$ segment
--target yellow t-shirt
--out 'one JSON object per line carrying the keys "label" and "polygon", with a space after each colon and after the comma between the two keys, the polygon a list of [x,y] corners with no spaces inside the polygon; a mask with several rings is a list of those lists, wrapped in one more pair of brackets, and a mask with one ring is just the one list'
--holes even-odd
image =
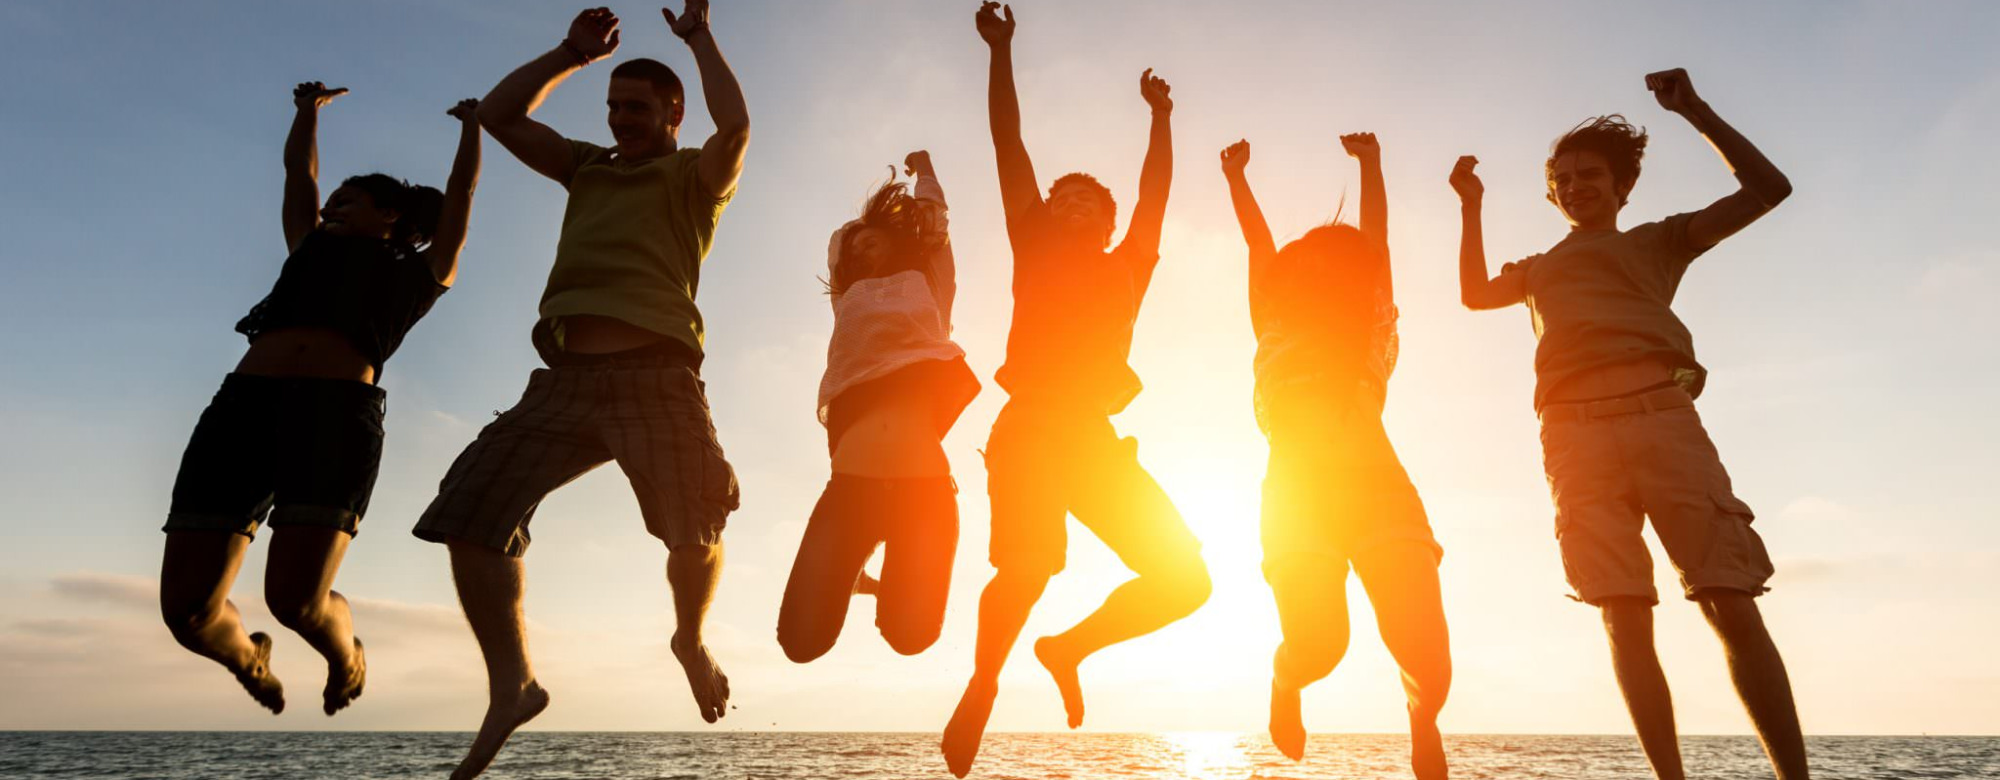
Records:
{"label": "yellow t-shirt", "polygon": [[703,320],[695,302],[701,264],[711,247],[714,231],[733,192],[717,198],[704,191],[697,172],[700,149],[682,149],[667,155],[636,162],[625,162],[611,149],[571,139],[575,164],[555,260],[539,308],[541,319],[536,328],[536,346],[545,353],[560,349],[560,317],[579,315],[608,316],[676,339],[699,352],[704,338]]}

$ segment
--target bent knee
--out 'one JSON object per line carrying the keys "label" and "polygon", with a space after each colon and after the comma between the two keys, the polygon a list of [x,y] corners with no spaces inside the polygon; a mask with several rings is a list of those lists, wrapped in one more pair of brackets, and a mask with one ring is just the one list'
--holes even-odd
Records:
{"label": "bent knee", "polygon": [[162,604],[162,617],[165,624],[176,637],[191,636],[214,624],[221,618],[222,609],[219,605],[204,601],[179,604]]}
{"label": "bent knee", "polygon": [[1187,560],[1179,563],[1169,570],[1159,571],[1141,576],[1159,577],[1165,585],[1166,597],[1180,610],[1191,613],[1205,604],[1212,594],[1213,582],[1206,566],[1198,556],[1192,556]]}
{"label": "bent knee", "polygon": [[838,627],[828,630],[822,626],[812,624],[808,621],[788,620],[781,619],[778,626],[777,639],[787,658],[796,663],[806,663],[821,657],[831,649],[838,637]]}
{"label": "bent knee", "polygon": [[304,627],[316,625],[321,622],[326,613],[325,599],[315,599],[284,595],[267,595],[266,604],[274,619],[283,627],[297,631]]}
{"label": "bent knee", "polygon": [[878,627],[882,636],[894,651],[906,656],[919,654],[934,644],[941,634],[942,614],[932,618],[911,616],[887,617],[878,621]]}
{"label": "bent knee", "polygon": [[1286,637],[1280,648],[1279,661],[1284,673],[1295,682],[1301,684],[1319,680],[1330,675],[1343,659],[1348,644],[1345,632],[1316,632],[1311,636]]}

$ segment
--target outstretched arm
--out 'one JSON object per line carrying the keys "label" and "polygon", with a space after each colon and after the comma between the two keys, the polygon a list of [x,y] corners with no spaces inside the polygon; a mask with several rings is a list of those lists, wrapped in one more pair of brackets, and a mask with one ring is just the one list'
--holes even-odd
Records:
{"label": "outstretched arm", "polygon": [[1504,274],[1499,277],[1489,277],[1484,253],[1481,214],[1484,186],[1473,171],[1478,161],[1473,156],[1462,156],[1457,162],[1450,176],[1450,183],[1462,199],[1462,233],[1460,255],[1461,301],[1470,310],[1497,309],[1521,302],[1525,299],[1525,284],[1522,274]]}
{"label": "outstretched arm", "polygon": [[582,11],[573,21],[563,43],[510,73],[480,101],[477,116],[479,123],[514,156],[536,172],[567,186],[574,172],[574,153],[565,137],[529,116],[555,87],[580,68],[609,56],[619,46],[618,18],[606,8],[595,8]]}
{"label": "outstretched arm", "polygon": [[[1140,83],[1142,96],[1152,110],[1148,149],[1142,166],[1139,194],[1123,244],[1145,248],[1147,257],[1156,257],[1172,178],[1172,150],[1170,85],[1162,78],[1153,75],[1150,68],[1142,73]],[[1143,275],[1150,278],[1150,264]]]}
{"label": "outstretched arm", "polygon": [[283,151],[285,178],[281,208],[281,221],[289,251],[295,250],[303,240],[318,224],[317,156],[316,145],[317,111],[333,99],[348,92],[346,88],[327,89],[320,81],[300,83],[294,88],[295,115]]}
{"label": "outstretched arm", "polygon": [[1253,331],[1262,335],[1268,322],[1264,305],[1270,268],[1276,257],[1276,247],[1266,220],[1247,180],[1247,166],[1252,152],[1247,140],[1240,140],[1221,151],[1220,157],[1235,213],[1249,252],[1249,288]]}
{"label": "outstretched arm", "polygon": [[1042,202],[1031,160],[1021,135],[1021,121],[1012,65],[1011,44],[1015,22],[1010,6],[989,0],[983,3],[975,18],[977,31],[990,48],[989,85],[989,123],[996,156],[1003,209],[1011,226],[1014,219],[1040,206]]}
{"label": "outstretched arm", "polygon": [[1355,133],[1341,136],[1340,140],[1344,150],[1359,162],[1361,179],[1360,208],[1360,229],[1366,239],[1377,246],[1386,262],[1388,255],[1387,205],[1384,179],[1381,167],[1379,143],[1373,133]]}
{"label": "outstretched arm", "polygon": [[741,174],[750,136],[750,121],[741,88],[709,29],[709,0],[686,0],[683,12],[677,16],[667,8],[660,9],[672,32],[686,42],[694,56],[702,83],[702,89],[709,113],[716,126],[715,133],[704,143],[698,165],[698,174],[704,189],[711,197],[721,198],[733,192]]}
{"label": "outstretched arm", "polygon": [[944,192],[938,179],[928,151],[919,150],[907,154],[905,161],[905,174],[915,178],[914,195],[931,220],[933,228],[939,232],[940,243],[932,249],[929,259],[931,284],[943,319],[949,329],[956,289],[954,257],[949,236],[948,208]]}
{"label": "outstretched arm", "polygon": [[1740,185],[1737,191],[1718,200],[1695,214],[1688,227],[1688,239],[1695,249],[1705,249],[1743,229],[1769,211],[1791,194],[1792,186],[1787,178],[1749,141],[1724,121],[1697,95],[1685,70],[1679,68],[1647,75],[1646,84],[1663,107],[1684,117],[1708,140],[1732,171]]}
{"label": "outstretched arm", "polygon": [[461,122],[461,134],[453,164],[446,186],[439,221],[426,253],[435,278],[446,287],[454,284],[458,258],[468,233],[469,216],[480,170],[482,137],[476,113],[480,102],[476,99],[464,99],[446,112]]}

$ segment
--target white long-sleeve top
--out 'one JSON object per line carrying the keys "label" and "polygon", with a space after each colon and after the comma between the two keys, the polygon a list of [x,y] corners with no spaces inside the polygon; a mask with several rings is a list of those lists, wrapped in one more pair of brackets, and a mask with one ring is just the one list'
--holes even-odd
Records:
{"label": "white long-sleeve top", "polygon": [[[931,208],[938,227],[946,236],[927,260],[929,275],[915,269],[857,281],[831,297],[836,323],[829,343],[827,366],[818,393],[818,417],[823,425],[828,422],[831,403],[848,389],[925,360],[949,361],[965,356],[965,351],[951,339],[951,309],[955,294],[955,264],[948,236],[947,206],[941,186],[933,176],[924,175],[917,178],[913,194],[924,207]],[[839,263],[846,233],[859,225],[858,220],[847,223],[833,233],[829,244],[828,277]]]}

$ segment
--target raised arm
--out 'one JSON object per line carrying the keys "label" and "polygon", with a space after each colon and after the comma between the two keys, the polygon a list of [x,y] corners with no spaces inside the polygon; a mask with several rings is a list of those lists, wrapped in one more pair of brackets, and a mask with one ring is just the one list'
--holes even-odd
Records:
{"label": "raised arm", "polygon": [[568,141],[553,129],[529,117],[553,88],[584,66],[611,55],[619,45],[618,18],[604,7],[584,10],[573,20],[566,37],[558,46],[511,72],[478,103],[477,120],[502,146],[534,171],[567,186],[574,172],[575,158]]}
{"label": "raised arm", "polygon": [[1460,256],[1461,299],[1464,306],[1473,310],[1497,309],[1521,302],[1526,298],[1523,274],[1516,273],[1489,278],[1484,252],[1481,216],[1483,185],[1472,169],[1477,165],[1476,157],[1464,156],[1457,161],[1450,175],[1450,183],[1461,199],[1462,229]]}
{"label": "raised arm", "polygon": [[328,89],[319,81],[298,84],[294,90],[295,116],[283,149],[285,178],[281,208],[281,219],[288,250],[295,250],[307,235],[317,227],[319,220],[318,209],[316,132],[318,109],[337,97],[348,92],[345,88]]}
{"label": "raised arm", "polygon": [[1261,335],[1268,323],[1264,304],[1267,291],[1266,285],[1277,250],[1266,220],[1247,180],[1247,166],[1252,152],[1247,140],[1240,140],[1222,151],[1220,156],[1222,168],[1227,181],[1234,211],[1249,252],[1249,290],[1253,331]]}
{"label": "raised arm", "polygon": [[436,229],[425,254],[435,277],[443,286],[454,284],[458,258],[468,232],[469,216],[480,170],[482,137],[476,115],[479,104],[478,99],[464,99],[448,110],[447,114],[460,121],[461,133],[452,168],[445,188],[443,204]]}
{"label": "raised arm", "polygon": [[1793,190],[1788,178],[1749,141],[1723,120],[1697,95],[1685,70],[1676,69],[1646,75],[1646,87],[1653,92],[1661,106],[1682,116],[1709,141],[1739,182],[1739,189],[1697,212],[1688,225],[1689,240],[1695,249],[1706,249],[1748,226],[1788,197]]}
{"label": "raised arm", "polygon": [[932,249],[929,259],[931,284],[944,321],[949,328],[956,290],[954,257],[949,235],[948,208],[944,192],[937,177],[928,150],[919,150],[907,154],[905,161],[905,174],[915,178],[914,195],[928,214],[933,228],[939,232],[940,243]]}
{"label": "raised arm", "polygon": [[1148,248],[1142,256],[1155,257],[1157,253],[1172,177],[1173,168],[1171,122],[1172,103],[1169,84],[1162,78],[1153,75],[1150,68],[1142,73],[1140,81],[1141,93],[1151,110],[1151,118],[1148,149],[1142,165],[1138,196],[1124,244]]}
{"label": "raised arm", "polygon": [[987,0],[976,14],[976,28],[990,50],[989,85],[989,123],[996,156],[1003,209],[1011,225],[1014,218],[1041,206],[1042,200],[1031,160],[1021,135],[1021,122],[1011,55],[1011,42],[1015,28],[1015,20],[1010,6]]}
{"label": "raised arm", "polygon": [[720,198],[733,192],[740,177],[750,137],[750,122],[746,104],[739,83],[719,49],[709,29],[709,0],[686,0],[683,12],[678,16],[665,7],[661,11],[672,32],[686,42],[694,56],[701,79],[704,98],[716,131],[703,145],[698,165],[698,175],[705,190],[713,197]]}
{"label": "raised arm", "polygon": [[1381,165],[1379,144],[1374,134],[1365,132],[1342,135],[1340,139],[1343,149],[1359,163],[1361,179],[1360,206],[1360,229],[1365,238],[1376,245],[1386,261],[1388,253],[1387,211],[1385,185]]}

